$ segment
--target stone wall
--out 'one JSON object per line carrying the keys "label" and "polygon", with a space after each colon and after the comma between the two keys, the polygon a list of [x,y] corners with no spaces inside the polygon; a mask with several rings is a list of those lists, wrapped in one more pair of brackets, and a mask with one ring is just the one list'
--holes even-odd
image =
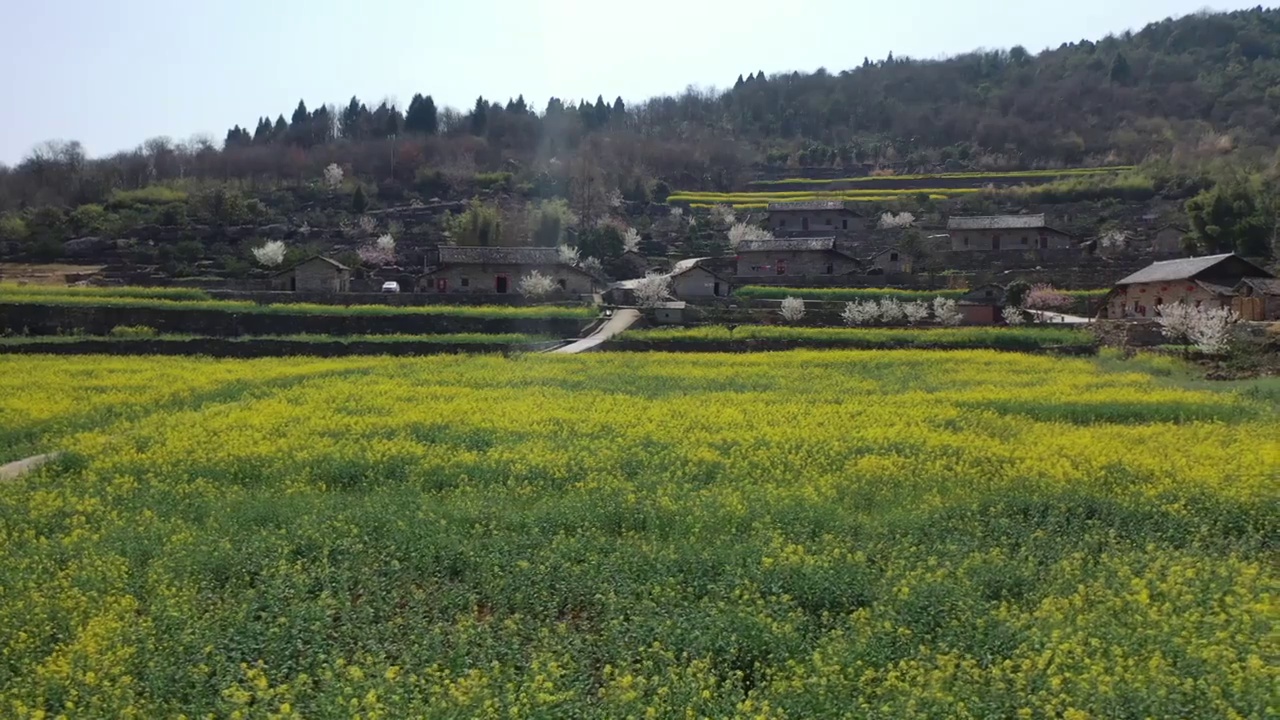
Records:
{"label": "stone wall", "polygon": [[[754,252],[742,253],[738,256],[736,274],[742,284],[755,283],[762,278],[785,278],[793,283],[797,280],[810,278],[839,276],[859,269],[858,262],[842,254],[829,251],[801,251],[799,252]],[[780,262],[785,265],[783,274],[778,274],[777,269]]]}
{"label": "stone wall", "polygon": [[294,334],[343,335],[376,334],[521,333],[561,337],[576,337],[588,319],[481,318],[416,314],[386,315],[317,315],[266,313],[239,313],[216,310],[138,308],[132,307],[0,304],[0,333],[27,335],[51,335],[81,333],[91,335],[107,335],[116,326],[148,326],[162,333],[177,333],[219,337],[235,337],[245,335],[290,335]]}
{"label": "stone wall", "polygon": [[[362,305],[383,305],[403,307],[441,305],[481,305],[532,306],[546,304],[543,300],[532,300],[517,293],[499,294],[490,293],[446,294],[411,292],[409,287],[402,283],[402,293],[384,293],[373,291],[338,293],[317,293],[282,291],[249,291],[212,289],[208,291],[211,296],[218,299],[251,301],[260,304],[282,304],[297,303],[326,304],[339,306]],[[593,296],[583,295],[569,299],[570,304],[590,304]],[[382,280],[365,282],[352,280],[353,291],[359,282],[366,288],[381,285]]]}

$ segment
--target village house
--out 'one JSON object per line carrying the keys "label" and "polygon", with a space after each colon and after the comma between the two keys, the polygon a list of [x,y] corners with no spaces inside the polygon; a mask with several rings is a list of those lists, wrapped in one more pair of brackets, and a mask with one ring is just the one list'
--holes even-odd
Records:
{"label": "village house", "polygon": [[966,217],[953,217],[947,222],[952,251],[984,251],[1066,249],[1072,248],[1072,239],[1068,234],[1048,226],[1044,214],[1030,215]]}
{"label": "village house", "polygon": [[1156,254],[1163,255],[1176,255],[1183,253],[1183,239],[1190,233],[1185,227],[1174,225],[1166,225],[1157,229],[1151,236],[1151,251]]}
{"label": "village house", "polygon": [[[677,262],[670,272],[662,275],[670,279],[670,289],[672,297],[678,300],[702,300],[729,296],[731,289],[731,282],[702,263],[712,258],[692,258]],[[606,292],[605,297],[606,302],[619,305],[635,304],[636,300],[634,292],[642,278],[636,278],[613,283]]]}
{"label": "village house", "polygon": [[730,292],[730,282],[701,263],[711,258],[693,258],[676,262],[670,274],[672,293],[675,298],[685,300],[728,296]]}
{"label": "village house", "polygon": [[971,325],[992,325],[1000,323],[1003,319],[1002,312],[1005,303],[1006,287],[990,282],[973,288],[957,299],[957,309],[961,314],[962,324]]}
{"label": "village house", "polygon": [[585,295],[595,293],[600,284],[594,276],[578,268],[562,263],[556,248],[534,247],[440,246],[438,250],[438,265],[428,268],[419,283],[420,290],[428,292],[466,294],[504,294],[515,293],[520,279],[535,271],[552,278],[563,293],[574,295]]}
{"label": "village house", "polygon": [[809,233],[833,234],[854,231],[864,228],[864,221],[862,215],[853,209],[852,204],[840,201],[804,201],[802,202],[772,202],[767,205],[768,217],[767,225],[777,235]]}
{"label": "village house", "polygon": [[736,276],[742,278],[828,276],[845,274],[859,269],[860,263],[853,257],[838,249],[834,237],[817,238],[781,238],[762,240],[747,240],[740,243],[737,249]]}
{"label": "village house", "polygon": [[869,268],[869,273],[880,274],[910,273],[912,269],[912,259],[895,247],[876,250],[866,261]]}
{"label": "village house", "polygon": [[324,293],[340,293],[349,291],[351,272],[349,268],[329,258],[317,255],[302,261],[292,267],[274,275],[271,280],[271,289],[279,291],[313,292]]}
{"label": "village house", "polygon": [[[1112,318],[1148,318],[1158,315],[1161,305],[1180,302],[1202,307],[1233,307],[1248,319],[1263,319],[1267,312],[1280,311],[1280,301],[1273,275],[1232,252],[1218,255],[1159,261],[1120,280],[1107,298],[1107,317]],[[1254,299],[1243,301],[1241,297]]]}

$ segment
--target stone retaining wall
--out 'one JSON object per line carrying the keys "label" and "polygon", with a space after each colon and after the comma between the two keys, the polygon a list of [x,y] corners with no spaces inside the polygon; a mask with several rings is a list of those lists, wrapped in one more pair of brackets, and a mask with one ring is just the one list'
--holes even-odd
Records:
{"label": "stone retaining wall", "polygon": [[0,345],[0,354],[36,354],[81,355],[89,354],[132,355],[197,356],[242,358],[304,356],[332,357],[362,355],[418,356],[416,355],[506,353],[540,350],[548,344],[516,345],[497,343],[371,342],[367,341],[339,342],[312,342],[268,339],[234,340],[215,338],[201,338],[186,340],[147,339],[127,340],[88,340],[69,342],[26,343],[18,345]]}

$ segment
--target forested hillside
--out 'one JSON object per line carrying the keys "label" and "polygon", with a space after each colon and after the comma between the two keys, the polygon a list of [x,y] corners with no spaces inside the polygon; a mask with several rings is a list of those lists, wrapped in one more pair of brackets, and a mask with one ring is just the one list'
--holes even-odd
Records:
{"label": "forested hillside", "polygon": [[[439,107],[429,94],[416,95],[405,108],[353,98],[335,105],[263,108],[263,116],[229,129],[223,141],[151,139],[132,151],[90,160],[76,142],[45,143],[14,167],[0,170],[0,241],[31,238],[35,209],[139,205],[139,196],[125,194],[159,184],[204,198],[203,222],[227,222],[224,189],[271,204],[271,193],[319,184],[326,168],[336,164],[372,207],[500,193],[531,200],[585,195],[634,201],[663,200],[670,188],[729,191],[763,175],[848,174],[1053,168],[1087,165],[1160,164],[1162,175],[1195,177],[1190,186],[1203,189],[1205,167],[1258,189],[1257,179],[1273,174],[1280,131],[1280,9],[1257,9],[1226,14],[1202,14],[1152,23],[1136,33],[1071,43],[1033,55],[1021,46],[927,61],[892,56],[850,69],[784,74],[750,71],[723,91],[690,92],[629,105],[619,97],[627,88],[607,88],[594,102],[553,98],[537,106],[524,96],[499,102],[481,96],[465,111]],[[243,221],[275,219],[293,209],[282,205],[277,213],[248,213]],[[62,218],[71,233],[95,230]],[[141,205],[165,204],[157,195]]]}

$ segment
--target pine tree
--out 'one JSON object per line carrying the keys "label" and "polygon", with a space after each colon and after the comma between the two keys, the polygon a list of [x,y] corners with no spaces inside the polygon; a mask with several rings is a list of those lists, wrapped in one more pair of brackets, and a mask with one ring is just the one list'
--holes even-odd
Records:
{"label": "pine tree", "polygon": [[369,112],[358,100],[354,95],[341,113],[339,121],[339,130],[343,138],[350,140],[363,139],[363,118]]}
{"label": "pine tree", "polygon": [[309,118],[309,112],[303,100],[300,99],[299,103],[291,118],[291,126],[299,126],[305,124]]}
{"label": "pine tree", "polygon": [[271,139],[273,130],[271,120],[266,117],[260,117],[253,136],[252,141],[255,144],[262,144],[269,143]]}
{"label": "pine tree", "polygon": [[524,99],[522,94],[519,94],[515,102],[515,112],[522,114],[528,114],[528,107]]}
{"label": "pine tree", "polygon": [[281,141],[285,139],[289,130],[289,125],[282,114],[278,116],[272,131],[272,140]]}
{"label": "pine tree", "polygon": [[352,204],[353,211],[358,214],[363,214],[367,208],[367,199],[362,186],[358,185],[353,195]]}
{"label": "pine tree", "polygon": [[478,97],[470,117],[470,134],[477,136],[482,136],[486,133],[487,125],[488,104],[482,96]]}
{"label": "pine tree", "polygon": [[[734,85],[735,90],[741,89],[743,85],[747,82],[740,73]],[[750,79],[754,79],[753,75]]]}
{"label": "pine tree", "polygon": [[431,97],[415,94],[404,116],[404,129],[405,133],[436,134],[438,122],[436,107]]}
{"label": "pine tree", "polygon": [[1109,77],[1111,82],[1117,84],[1127,84],[1131,77],[1131,69],[1127,60],[1123,53],[1118,52],[1114,58],[1109,71]]}
{"label": "pine tree", "polygon": [[626,113],[626,107],[622,98],[619,95],[615,100],[611,110],[612,116],[616,121],[621,121]]}

